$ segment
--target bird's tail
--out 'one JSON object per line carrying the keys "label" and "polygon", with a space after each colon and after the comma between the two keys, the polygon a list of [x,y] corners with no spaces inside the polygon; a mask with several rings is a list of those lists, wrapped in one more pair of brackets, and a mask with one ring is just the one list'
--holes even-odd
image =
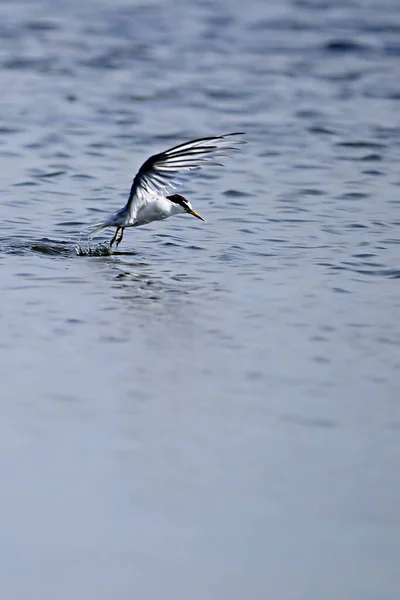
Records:
{"label": "bird's tail", "polygon": [[108,227],[109,227],[109,223],[106,221],[102,221],[104,222],[99,222],[95,223],[87,228],[88,238],[90,239],[100,231]]}

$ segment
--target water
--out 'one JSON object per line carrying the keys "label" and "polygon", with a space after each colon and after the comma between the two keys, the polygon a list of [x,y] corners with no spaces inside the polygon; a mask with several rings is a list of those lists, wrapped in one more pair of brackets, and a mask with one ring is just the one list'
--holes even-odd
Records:
{"label": "water", "polygon": [[[398,598],[400,537],[399,401],[400,359],[399,290],[400,6],[397,0],[307,1],[192,2],[13,2],[0,5],[0,97],[1,209],[0,232],[1,297],[0,528],[0,585],[7,600],[90,598],[201,600],[278,598],[282,600],[393,600]],[[194,137],[244,130],[248,144],[221,169],[207,169],[181,189],[208,224],[184,216],[127,232],[118,252],[79,257],[75,251],[82,229],[123,205],[133,175],[148,155]]]}

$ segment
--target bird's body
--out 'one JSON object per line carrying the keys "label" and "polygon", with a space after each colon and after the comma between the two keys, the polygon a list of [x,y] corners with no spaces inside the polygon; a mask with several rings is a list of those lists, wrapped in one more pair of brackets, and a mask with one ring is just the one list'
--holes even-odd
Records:
{"label": "bird's body", "polygon": [[187,213],[204,221],[200,215],[194,211],[189,200],[178,194],[165,195],[168,190],[175,187],[180,176],[186,172],[199,169],[207,162],[212,161],[217,164],[210,155],[218,154],[220,157],[223,151],[237,149],[237,145],[244,142],[225,139],[240,133],[231,133],[219,136],[203,138],[184,143],[159,154],[153,155],[142,165],[134,179],[131,188],[129,198],[125,206],[102,222],[94,225],[91,229],[91,236],[103,229],[109,227],[116,227],[115,234],[109,243],[111,247],[115,242],[117,247],[122,240],[124,229],[128,227],[136,227],[179,214]]}
{"label": "bird's body", "polygon": [[121,227],[131,227],[144,225],[156,220],[162,220],[174,215],[184,212],[181,206],[172,202],[165,196],[157,194],[149,194],[144,203],[140,206],[135,215],[134,207],[125,205],[124,207],[109,217],[110,222],[110,226],[117,225]]}

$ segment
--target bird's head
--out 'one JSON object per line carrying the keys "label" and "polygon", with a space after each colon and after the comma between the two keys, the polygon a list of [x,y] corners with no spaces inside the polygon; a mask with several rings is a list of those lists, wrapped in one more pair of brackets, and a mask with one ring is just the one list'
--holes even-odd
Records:
{"label": "bird's head", "polygon": [[181,195],[177,194],[173,194],[166,197],[178,208],[179,207],[182,209],[178,212],[185,212],[203,221],[206,220],[202,217],[195,211],[193,209],[190,202],[186,198]]}

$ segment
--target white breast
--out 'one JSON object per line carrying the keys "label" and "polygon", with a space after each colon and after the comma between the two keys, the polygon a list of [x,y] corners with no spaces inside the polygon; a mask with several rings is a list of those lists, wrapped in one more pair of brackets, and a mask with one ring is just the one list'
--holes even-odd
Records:
{"label": "white breast", "polygon": [[159,196],[154,196],[153,198],[149,198],[146,203],[142,205],[139,209],[133,226],[140,226],[155,221],[162,220],[185,211],[180,206],[173,203],[165,197]]}

